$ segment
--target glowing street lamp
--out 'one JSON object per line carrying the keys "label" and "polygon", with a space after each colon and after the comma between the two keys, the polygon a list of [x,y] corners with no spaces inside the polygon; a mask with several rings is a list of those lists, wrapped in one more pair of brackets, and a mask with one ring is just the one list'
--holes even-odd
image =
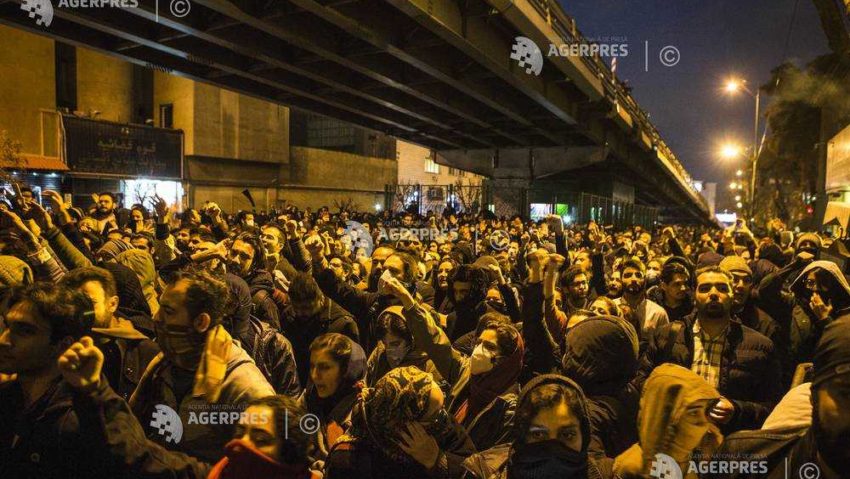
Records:
{"label": "glowing street lamp", "polygon": [[742,83],[740,80],[732,78],[727,81],[724,87],[726,93],[731,94],[737,93],[742,87]]}
{"label": "glowing street lamp", "polygon": [[740,202],[737,202],[737,206],[738,208],[742,208],[743,206],[744,205]]}
{"label": "glowing street lamp", "polygon": [[725,159],[732,159],[736,158],[740,156],[742,152],[742,148],[738,145],[733,143],[727,143],[722,146],[720,152],[721,157]]}
{"label": "glowing street lamp", "polygon": [[[754,131],[751,162],[751,170],[748,200],[750,211],[753,208],[755,184],[756,180],[759,151],[759,130],[760,108],[760,89],[757,88],[753,91],[747,87],[747,80],[732,77],[728,79],[724,85],[724,89],[727,94],[732,95],[744,92],[754,99],[755,103],[754,126]],[[743,173],[741,172],[736,176],[741,177]],[[752,215],[752,210],[749,214]]]}
{"label": "glowing street lamp", "polygon": [[733,190],[737,188],[737,183],[733,182],[731,182],[729,186],[729,188]]}
{"label": "glowing street lamp", "polygon": [[736,171],[736,177],[742,177],[743,173],[744,172],[740,169]]}
{"label": "glowing street lamp", "polygon": [[735,197],[735,201],[741,201],[741,195],[736,195]]}

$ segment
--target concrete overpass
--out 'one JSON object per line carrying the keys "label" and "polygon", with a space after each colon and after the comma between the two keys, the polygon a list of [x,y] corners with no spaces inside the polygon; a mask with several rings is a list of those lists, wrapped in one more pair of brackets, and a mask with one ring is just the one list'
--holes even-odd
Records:
{"label": "concrete overpass", "polygon": [[21,0],[0,0],[0,22],[112,55],[121,59],[282,104],[333,117],[435,149],[438,162],[480,173],[494,179],[495,191],[548,184],[555,189],[567,184],[606,186],[608,195],[625,190],[636,202],[660,206],[678,217],[706,221],[708,210],[688,175],[644,113],[598,57],[547,57],[539,76],[526,73],[510,56],[515,36],[527,36],[546,51],[547,45],[585,43],[575,24],[553,0],[191,0],[186,16],[176,16],[170,9],[172,0],[139,0],[136,8],[69,8],[55,2],[50,26],[39,25],[21,9]]}

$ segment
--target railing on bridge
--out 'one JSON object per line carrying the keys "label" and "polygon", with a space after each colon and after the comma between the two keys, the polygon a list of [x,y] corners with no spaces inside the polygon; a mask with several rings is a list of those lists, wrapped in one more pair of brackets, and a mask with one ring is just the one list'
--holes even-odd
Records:
{"label": "railing on bridge", "polygon": [[[609,67],[600,57],[598,53],[591,56],[581,55],[581,60],[595,75],[601,79],[607,94],[613,98],[617,104],[622,106],[636,122],[644,133],[651,139],[653,145],[667,160],[674,173],[697,201],[707,209],[707,203],[698,191],[693,187],[693,180],[680,162],[661,137],[660,133],[650,121],[647,112],[640,107],[622,84],[611,71]],[[583,44],[588,42],[576,26],[575,20],[565,13],[557,0],[528,0],[539,14],[544,18],[549,26],[562,37],[565,43],[572,43]]]}

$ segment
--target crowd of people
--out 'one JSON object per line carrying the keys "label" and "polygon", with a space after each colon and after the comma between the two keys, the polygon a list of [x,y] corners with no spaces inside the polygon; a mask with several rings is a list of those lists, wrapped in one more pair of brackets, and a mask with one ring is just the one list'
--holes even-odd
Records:
{"label": "crowd of people", "polygon": [[27,186],[15,185],[0,207],[0,478],[458,478],[481,479],[680,477],[794,477],[812,465],[824,479],[850,478],[850,285],[837,264],[819,258],[832,239],[813,233],[794,233],[777,221],[754,233],[743,222],[727,229],[664,225],[617,230],[596,224],[566,225],[555,215],[537,221],[444,211],[425,215],[298,209],[225,213],[215,202],[179,214],[161,198],[125,210],[112,192],[95,195],[90,209],[68,206],[58,192],[46,191],[38,199]]}

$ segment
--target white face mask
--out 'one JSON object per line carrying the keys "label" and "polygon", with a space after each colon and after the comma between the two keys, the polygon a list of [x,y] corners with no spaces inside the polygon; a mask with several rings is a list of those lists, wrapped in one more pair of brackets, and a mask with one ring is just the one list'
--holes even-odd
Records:
{"label": "white face mask", "polygon": [[494,368],[494,357],[492,353],[484,349],[483,344],[480,344],[475,347],[470,358],[470,373],[473,375],[477,375],[486,373],[490,371]]}

